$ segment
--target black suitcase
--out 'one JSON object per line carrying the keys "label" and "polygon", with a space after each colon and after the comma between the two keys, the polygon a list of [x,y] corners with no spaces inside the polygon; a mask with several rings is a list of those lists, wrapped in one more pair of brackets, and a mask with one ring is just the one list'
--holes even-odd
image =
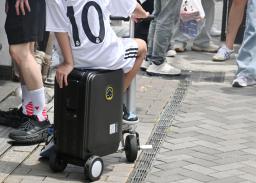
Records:
{"label": "black suitcase", "polygon": [[61,89],[59,88],[58,84],[55,84],[54,113],[54,135],[55,149],[50,158],[50,166],[53,171],[63,171],[68,163],[86,167],[85,168],[85,172],[90,180],[97,180],[101,175],[103,167],[103,163],[100,157],[114,153],[118,150],[122,135],[121,123],[122,119],[122,106],[123,84],[123,70],[110,71],[88,70],[82,70],[74,69],[68,77],[68,86]]}

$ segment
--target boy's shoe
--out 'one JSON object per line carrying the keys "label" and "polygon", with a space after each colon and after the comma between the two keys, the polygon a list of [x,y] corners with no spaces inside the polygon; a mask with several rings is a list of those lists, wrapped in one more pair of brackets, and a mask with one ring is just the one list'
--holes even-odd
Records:
{"label": "boy's shoe", "polygon": [[186,51],[186,44],[181,42],[177,42],[177,40],[174,45],[174,50],[177,52],[182,52]]}
{"label": "boy's shoe", "polygon": [[143,60],[142,64],[140,68],[142,71],[146,71],[147,69],[151,64],[151,62],[146,60]]}
{"label": "boy's shoe", "polygon": [[133,113],[129,113],[125,105],[123,105],[123,116],[122,131],[126,131],[129,130],[127,131],[133,130],[135,129],[139,121],[139,119],[136,114]]}
{"label": "boy's shoe", "polygon": [[22,119],[24,116],[23,112],[22,111],[22,107],[18,108],[10,108],[9,111],[0,111],[0,125],[8,126],[9,127],[18,128],[22,123]]}
{"label": "boy's shoe", "polygon": [[132,125],[138,123],[139,121],[139,120],[136,114],[129,112],[125,105],[123,105],[123,123]]}
{"label": "boy's shoe", "polygon": [[170,65],[166,62],[163,63],[159,65],[151,64],[149,67],[146,71],[149,75],[161,75],[172,76],[176,76],[181,74],[181,70],[173,67],[173,66]]}
{"label": "boy's shoe", "polygon": [[36,116],[28,116],[24,115],[24,116],[22,119],[22,123],[18,129],[14,131],[13,131],[9,134],[9,138],[15,141],[16,143],[33,144],[44,142],[47,138],[47,130],[50,125],[50,121],[46,120],[39,122]]}
{"label": "boy's shoe", "polygon": [[193,47],[192,45],[191,50],[196,51],[204,52],[215,53],[218,51],[219,47],[220,46],[213,44],[211,41],[207,47],[203,47],[198,45],[193,44]]}
{"label": "boy's shoe", "polygon": [[254,79],[248,78],[244,76],[239,76],[233,81],[232,86],[235,87],[244,87],[249,86],[256,85],[256,80]]}
{"label": "boy's shoe", "polygon": [[168,51],[166,54],[167,57],[175,57],[177,54],[178,53],[174,50],[171,49],[169,50]]}
{"label": "boy's shoe", "polygon": [[218,51],[213,57],[213,61],[225,61],[229,59],[230,59],[231,54],[235,51],[233,50],[232,50],[226,47],[227,46],[222,46]]}
{"label": "boy's shoe", "polygon": [[55,146],[54,139],[54,128],[52,124],[47,130],[47,139],[45,143],[45,145],[42,149],[40,153],[40,156],[44,158],[49,158],[50,155],[53,151]]}

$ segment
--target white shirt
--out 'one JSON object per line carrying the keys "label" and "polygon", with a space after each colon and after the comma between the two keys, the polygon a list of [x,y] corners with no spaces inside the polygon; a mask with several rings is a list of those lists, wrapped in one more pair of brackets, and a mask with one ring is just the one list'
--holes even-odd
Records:
{"label": "white shirt", "polygon": [[[126,17],[130,16],[135,9],[137,1],[135,0],[46,0],[47,8],[46,30],[52,32],[68,32],[70,39],[71,46],[73,54],[74,64],[75,67],[80,67],[106,69],[112,68],[116,62],[122,60],[125,52],[124,46],[120,38],[117,37],[110,25],[109,15]],[[68,17],[67,14],[72,15]]]}

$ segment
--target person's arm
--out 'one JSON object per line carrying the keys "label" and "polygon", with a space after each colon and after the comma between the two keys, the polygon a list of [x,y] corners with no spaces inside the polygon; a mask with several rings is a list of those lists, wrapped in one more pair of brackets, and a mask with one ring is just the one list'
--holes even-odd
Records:
{"label": "person's arm", "polygon": [[73,59],[72,50],[70,44],[70,40],[68,34],[69,33],[59,32],[57,33],[55,33],[56,38],[61,49],[64,60],[64,62],[58,66],[57,70],[56,71],[56,79],[58,83],[60,88],[64,88],[63,87],[68,85],[68,81],[67,80],[68,76],[73,69],[74,67],[74,63]]}
{"label": "person's arm", "polygon": [[27,14],[26,13],[26,10],[30,12],[31,11],[30,6],[28,0],[16,0],[15,9],[16,7],[16,13],[19,17],[20,13],[23,15]]}
{"label": "person's arm", "polygon": [[149,12],[145,11],[142,6],[138,3],[137,3],[136,7],[132,15],[132,17],[135,21],[135,22],[139,19],[146,18],[150,15]]}

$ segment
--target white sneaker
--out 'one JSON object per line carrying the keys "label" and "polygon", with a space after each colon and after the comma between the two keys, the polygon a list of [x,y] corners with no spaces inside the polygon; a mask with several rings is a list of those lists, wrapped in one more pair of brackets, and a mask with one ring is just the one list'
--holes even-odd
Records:
{"label": "white sneaker", "polygon": [[175,57],[177,54],[178,53],[174,50],[170,49],[166,54],[167,57]]}
{"label": "white sneaker", "polygon": [[186,51],[186,44],[181,42],[177,42],[177,40],[174,45],[174,50],[177,52],[182,52]]}
{"label": "white sneaker", "polygon": [[230,59],[231,54],[235,51],[233,50],[232,50],[226,47],[227,46],[222,46],[214,56],[213,56],[212,60],[215,61],[225,61],[229,59]]}
{"label": "white sneaker", "polygon": [[149,61],[143,60],[142,64],[140,68],[141,70],[146,71],[151,64],[151,62]]}
{"label": "white sneaker", "polygon": [[220,46],[213,44],[215,43],[210,42],[208,46],[207,47],[203,47],[198,45],[193,44],[193,46],[191,48],[192,51],[207,52],[212,53],[216,53],[218,51],[219,47]]}
{"label": "white sneaker", "polygon": [[244,87],[249,86],[256,85],[256,80],[254,79],[249,78],[244,76],[239,76],[233,81],[232,86],[235,87]]}
{"label": "white sneaker", "polygon": [[212,27],[210,31],[210,35],[214,37],[217,37],[221,35],[221,31],[215,27]]}
{"label": "white sneaker", "polygon": [[173,66],[170,65],[166,62],[162,63],[164,64],[159,65],[151,64],[147,70],[145,71],[150,75],[163,75],[176,76],[181,74],[181,70],[173,67]]}

